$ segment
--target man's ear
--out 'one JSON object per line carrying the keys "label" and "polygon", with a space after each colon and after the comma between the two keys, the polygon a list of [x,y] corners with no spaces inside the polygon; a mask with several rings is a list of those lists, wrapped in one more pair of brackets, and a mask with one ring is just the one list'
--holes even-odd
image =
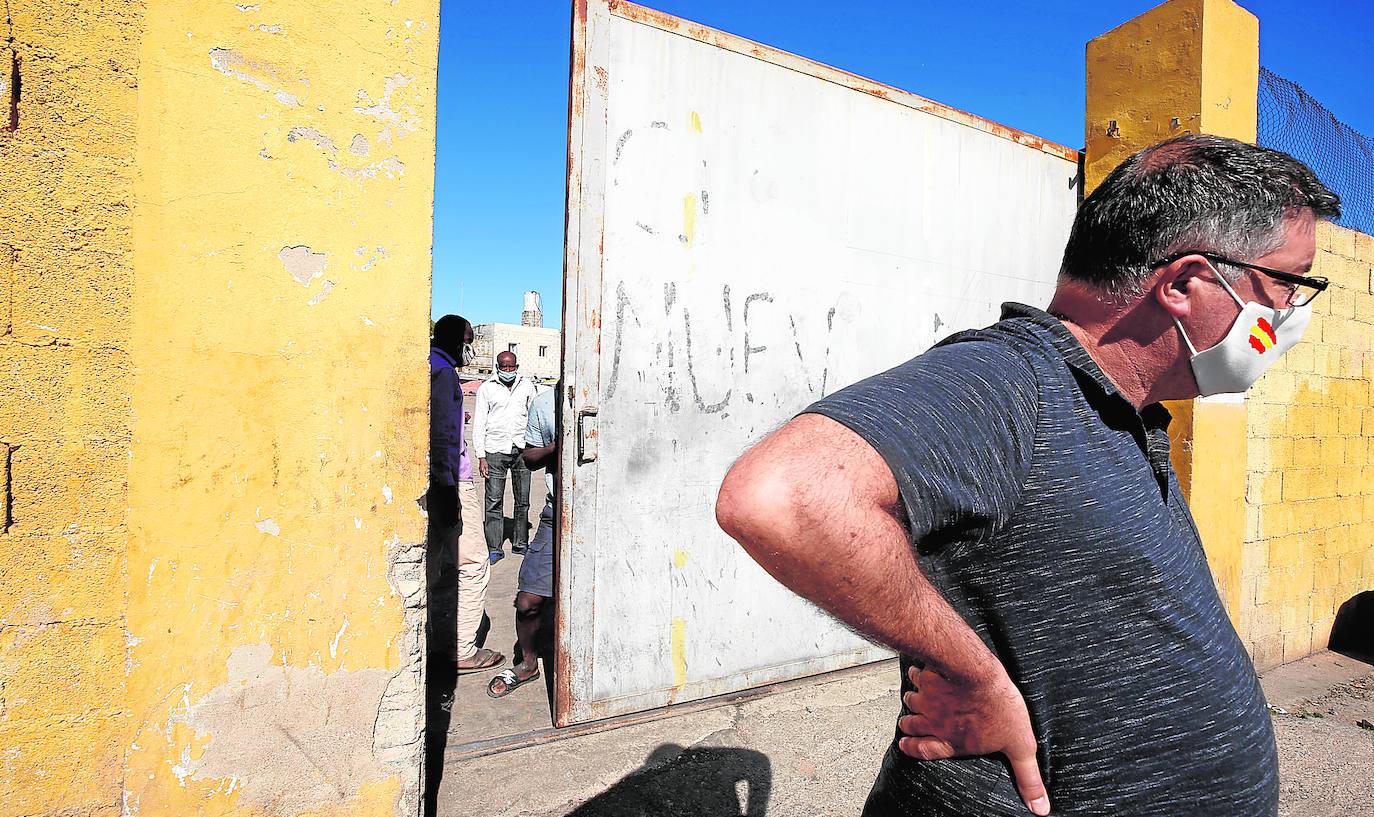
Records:
{"label": "man's ear", "polygon": [[1195,295],[1200,287],[1205,285],[1204,277],[1212,272],[1200,255],[1186,255],[1158,268],[1150,285],[1150,291],[1157,302],[1174,318],[1180,319],[1188,315],[1192,305],[1190,296]]}

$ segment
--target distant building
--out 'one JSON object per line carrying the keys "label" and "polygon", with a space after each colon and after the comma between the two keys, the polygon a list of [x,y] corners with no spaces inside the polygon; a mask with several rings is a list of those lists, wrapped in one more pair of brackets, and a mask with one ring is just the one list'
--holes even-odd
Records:
{"label": "distant building", "polygon": [[495,356],[507,350],[517,355],[521,372],[542,382],[551,383],[557,380],[561,373],[561,330],[542,327],[542,306],[539,292],[526,292],[524,298],[524,309],[522,313],[522,325],[499,323],[480,324],[474,327],[474,362],[463,370],[487,378],[494,369]]}

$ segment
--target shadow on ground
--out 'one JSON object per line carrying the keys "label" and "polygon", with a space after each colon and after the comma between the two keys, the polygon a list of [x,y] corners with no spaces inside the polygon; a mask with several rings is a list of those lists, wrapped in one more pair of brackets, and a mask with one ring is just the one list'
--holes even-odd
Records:
{"label": "shadow on ground", "polygon": [[[425,697],[425,772],[424,817],[437,817],[437,800],[444,769],[444,757],[448,742],[448,733],[457,679],[456,666],[452,660],[435,651],[427,654]],[[453,639],[455,621],[452,616],[430,615],[431,639]],[[491,625],[490,618],[484,614],[477,636],[477,644],[484,647]]]}
{"label": "shadow on ground", "polygon": [[1329,641],[1329,649],[1368,663],[1374,664],[1374,613],[1374,591],[1364,591],[1343,603],[1338,610]]}
{"label": "shadow on ground", "polygon": [[686,749],[667,742],[656,748],[640,768],[570,813],[569,817],[734,817],[742,814],[748,817],[762,817],[766,814],[772,785],[772,770],[768,757],[761,752],[740,748],[699,747]]}

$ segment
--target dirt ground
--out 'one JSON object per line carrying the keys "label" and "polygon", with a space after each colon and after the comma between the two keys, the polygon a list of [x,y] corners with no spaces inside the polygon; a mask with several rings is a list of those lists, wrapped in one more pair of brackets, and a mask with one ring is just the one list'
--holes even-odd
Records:
{"label": "dirt ground", "polygon": [[[821,817],[858,814],[890,734],[897,705],[897,674],[891,662],[793,685],[771,695],[688,711],[679,715],[479,757],[451,758],[444,766],[437,804],[439,817],[565,817],[697,817],[744,814],[753,817]],[[1374,817],[1374,733],[1358,722],[1374,723],[1374,665],[1329,652],[1267,672],[1262,679],[1273,713],[1281,766],[1281,815],[1288,817]]]}
{"label": "dirt ground", "polygon": [[[1280,682],[1282,676],[1301,676],[1292,665],[1276,671],[1265,681],[1279,748],[1281,789],[1280,817],[1350,817],[1374,814],[1374,669],[1350,658],[1325,653],[1298,664],[1309,668],[1308,677],[1330,678],[1333,682],[1323,690],[1304,688],[1287,691]],[[1348,667],[1349,675],[1339,671]]]}

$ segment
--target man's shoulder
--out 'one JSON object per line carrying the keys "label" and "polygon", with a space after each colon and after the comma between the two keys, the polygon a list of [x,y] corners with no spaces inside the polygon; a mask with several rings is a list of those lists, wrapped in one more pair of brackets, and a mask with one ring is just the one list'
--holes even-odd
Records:
{"label": "man's shoulder", "polygon": [[[903,363],[859,381],[813,404],[808,410],[838,418],[855,413],[901,415],[926,412],[947,415],[960,405],[959,413],[987,418],[1012,414],[1025,415],[1040,402],[1045,379],[1037,349],[1023,344],[1014,329],[1010,334],[998,325],[957,333]],[[955,417],[949,417],[946,422],[955,423]]]}
{"label": "man's shoulder", "polygon": [[1027,316],[1011,314],[990,325],[956,332],[936,342],[929,351],[948,348],[956,348],[970,344],[992,344],[1007,353],[1025,356],[1042,348],[1045,344],[1047,330],[1040,322]]}
{"label": "man's shoulder", "polygon": [[551,428],[553,426],[556,409],[556,395],[554,389],[546,389],[536,394],[529,407],[529,413],[532,421]]}
{"label": "man's shoulder", "polygon": [[456,371],[454,363],[445,355],[437,349],[431,349],[429,360],[431,369],[431,374],[436,374],[442,371]]}
{"label": "man's shoulder", "polygon": [[1016,321],[1002,321],[991,326],[963,331],[947,337],[892,371],[912,375],[921,374],[948,378],[956,382],[966,380],[1020,382],[1024,384],[1038,383],[1042,347],[1032,330],[1016,325]]}

